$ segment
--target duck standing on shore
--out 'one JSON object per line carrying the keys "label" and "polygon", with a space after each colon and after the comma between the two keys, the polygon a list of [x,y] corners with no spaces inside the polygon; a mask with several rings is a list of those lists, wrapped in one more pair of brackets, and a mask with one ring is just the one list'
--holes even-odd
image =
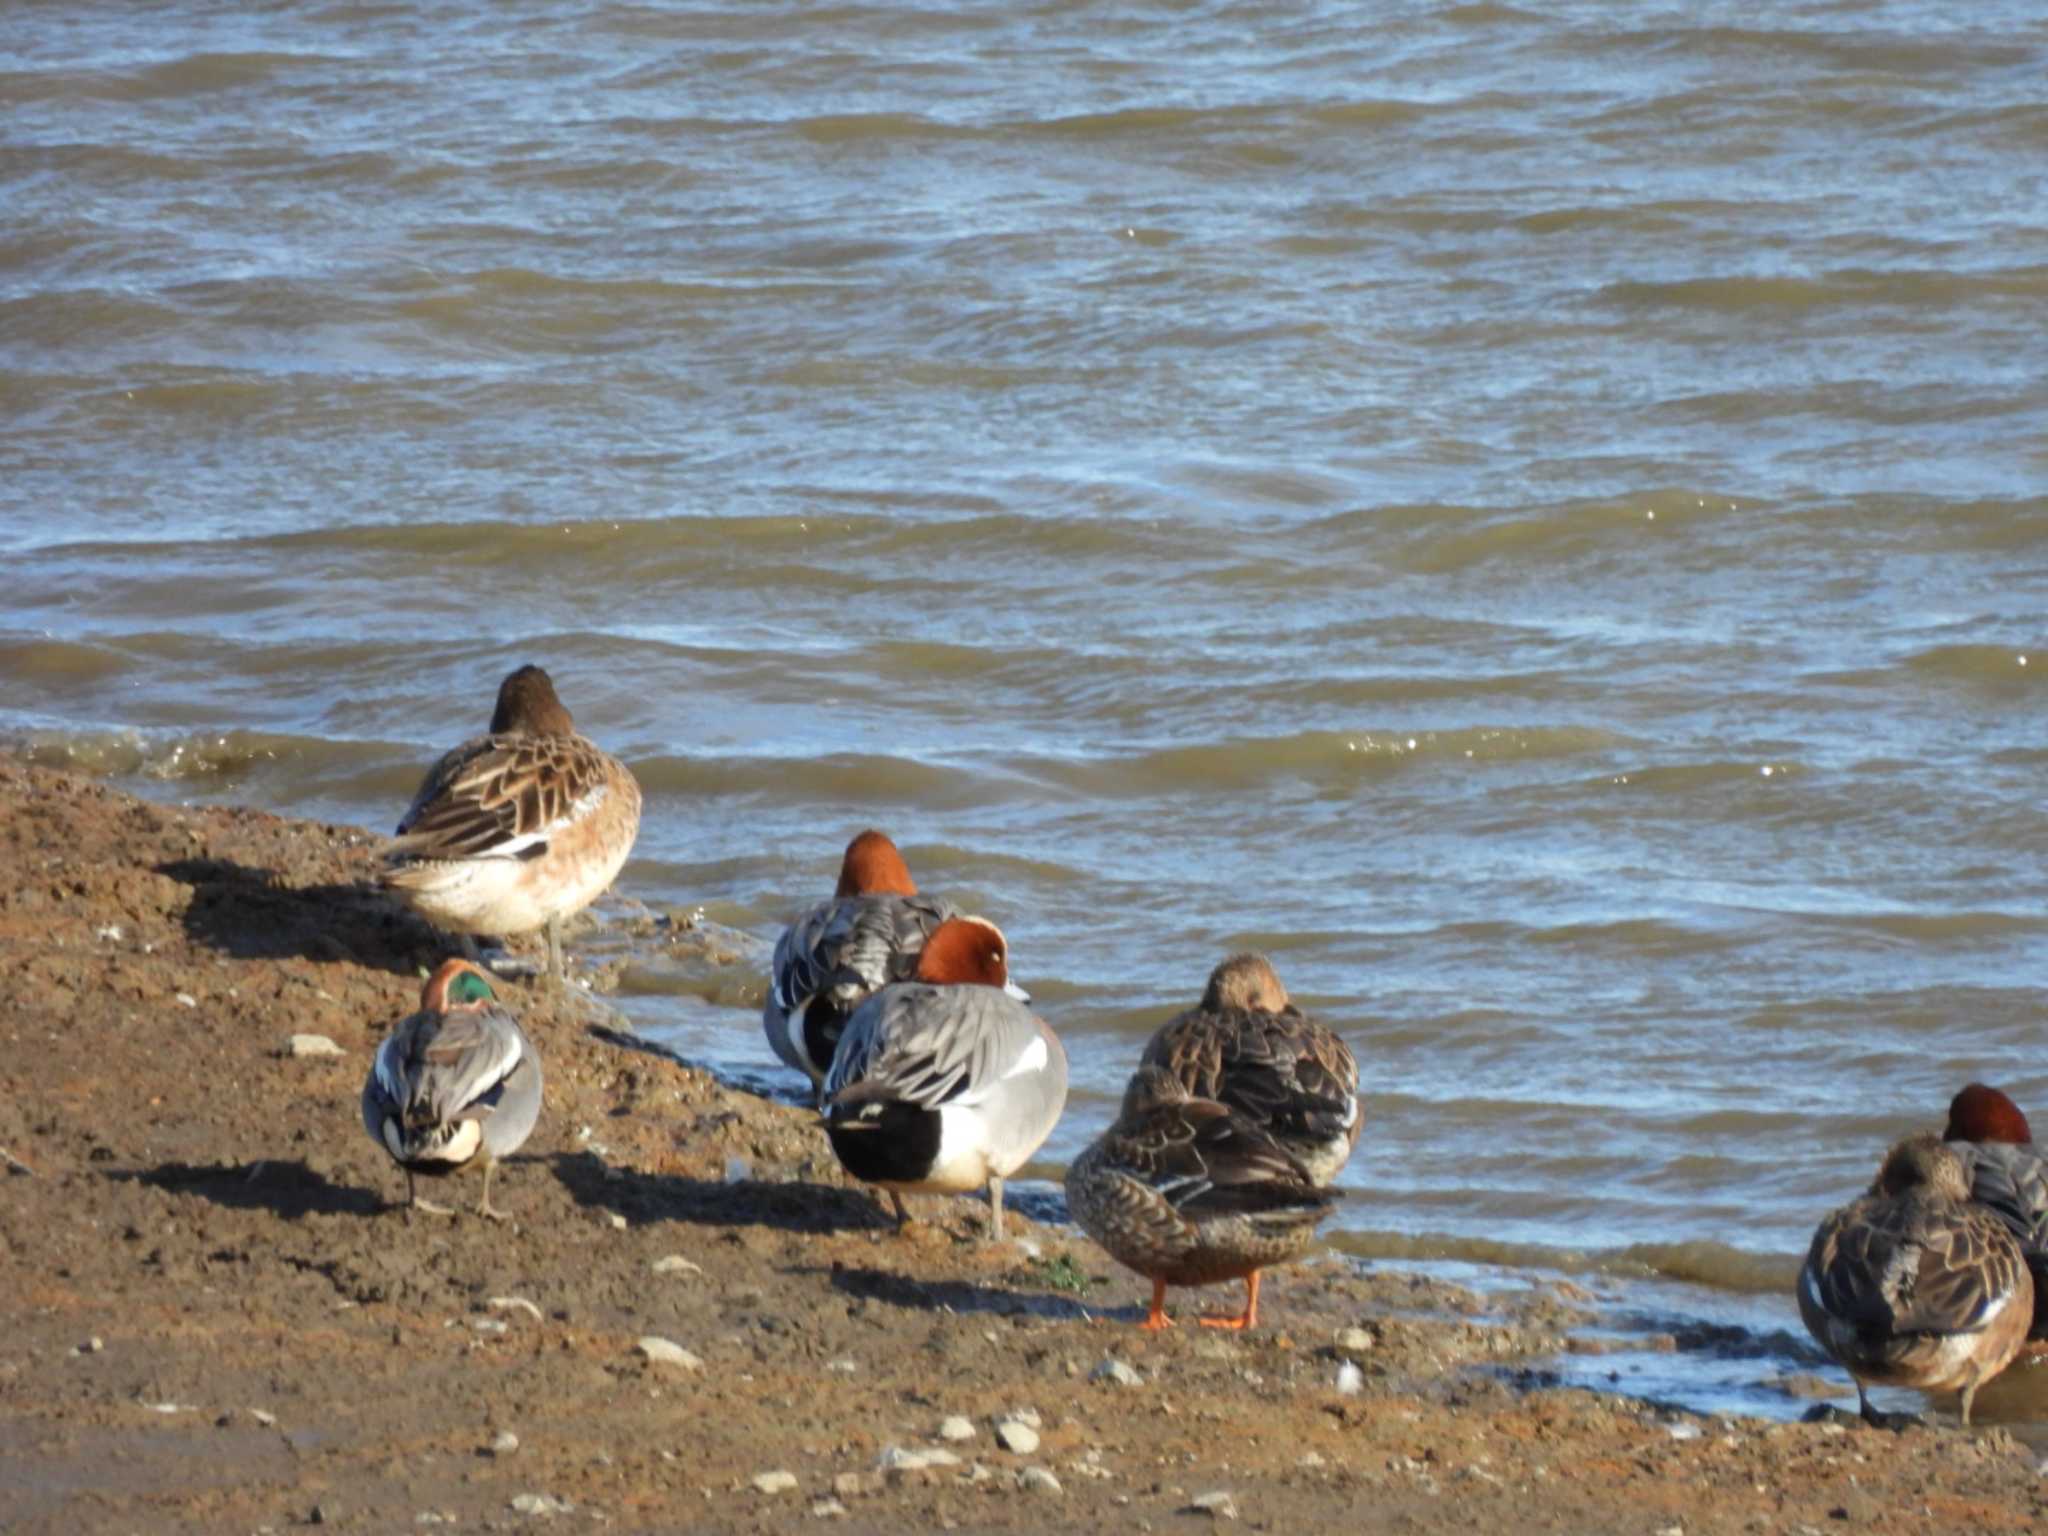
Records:
{"label": "duck standing on shore", "polygon": [[904,1192],[966,1193],[987,1185],[993,1241],[1003,1241],[1002,1183],[1039,1148],[1060,1118],[1068,1087],[1064,1047],[1050,1027],[1007,991],[1007,944],[995,925],[977,917],[952,917],[931,932],[918,956],[915,981],[885,986],[868,998],[848,1020],[827,1074],[823,1097],[827,1136],[842,1166],[854,1177],[888,1190],[899,1224],[907,1217],[901,1197]]}
{"label": "duck standing on shore", "polygon": [[407,1173],[408,1207],[446,1216],[454,1212],[417,1199],[415,1174],[446,1175],[481,1162],[484,1176],[478,1215],[503,1218],[488,1200],[495,1162],[521,1147],[537,1121],[542,1099],[542,1072],[535,1048],[512,1014],[497,1002],[485,975],[470,960],[447,959],[423,985],[420,1009],[402,1021],[378,1049],[362,1094],[363,1119],[371,1136]]}
{"label": "duck standing on shore", "polygon": [[2017,1242],[2034,1282],[2034,1311],[2026,1345],[2030,1354],[2048,1350],[2048,1161],[2033,1144],[2028,1120],[2012,1099],[1998,1089],[1972,1082],[1953,1097],[1943,1139],[1966,1156],[1972,1199],[1999,1219]]}
{"label": "duck standing on shore", "polygon": [[380,882],[433,925],[461,935],[515,935],[545,929],[552,977],[564,981],[559,924],[594,901],[615,879],[637,837],[641,807],[640,787],[624,764],[579,734],[543,668],[527,664],[502,680],[488,733],[453,748],[432,767],[397,829]]}
{"label": "duck standing on shore", "polygon": [[2033,1316],[2034,1284],[2016,1243],[1995,1216],[1971,1200],[1966,1159],[1929,1132],[1903,1139],[1890,1150],[1869,1193],[1822,1220],[1796,1285],[1801,1316],[1813,1337],[1854,1379],[1864,1420],[1884,1425],[1868,1398],[1869,1385],[1891,1385],[1960,1393],[1961,1421],[1967,1426],[1976,1389],[2008,1364],[2021,1348]]}
{"label": "duck standing on shore", "polygon": [[1129,1082],[1117,1121],[1071,1165],[1064,1185],[1071,1217],[1114,1258],[1154,1282],[1151,1308],[1142,1326],[1154,1330],[1173,1326],[1164,1309],[1166,1289],[1241,1279],[1246,1283],[1246,1309],[1235,1317],[1202,1317],[1203,1325],[1247,1330],[1256,1327],[1261,1269],[1299,1257],[1312,1241],[1317,1224],[1334,1209],[1334,1197],[1318,1186],[1304,1165],[1251,1118],[1221,1102],[1192,1096],[1176,1075],[1157,1065],[1142,1065]]}
{"label": "duck standing on shore", "polygon": [[1295,1008],[1270,961],[1263,954],[1242,953],[1227,958],[1211,972],[1201,1003],[1164,1024],[1148,1043],[1140,1064],[1162,1068],[1176,1078],[1193,1098],[1221,1102],[1258,1125],[1303,1163],[1317,1185],[1330,1185],[1352,1153],[1362,1128],[1356,1057],[1332,1029]]}
{"label": "duck standing on shore", "polygon": [[777,1057],[810,1077],[814,1090],[821,1089],[848,1017],[874,992],[887,984],[914,979],[918,957],[932,931],[958,913],[950,902],[920,894],[898,847],[882,831],[871,829],[859,833],[846,847],[835,895],[799,916],[780,937],[774,951],[763,1015],[763,1029]]}

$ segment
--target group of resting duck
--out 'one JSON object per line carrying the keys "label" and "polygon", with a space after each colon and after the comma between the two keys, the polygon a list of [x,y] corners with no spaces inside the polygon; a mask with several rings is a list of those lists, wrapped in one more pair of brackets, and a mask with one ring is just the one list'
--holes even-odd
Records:
{"label": "group of resting duck", "polygon": [[[904,1193],[989,1191],[991,1240],[1003,1240],[1002,1185],[1049,1136],[1065,1104],[1068,1062],[1060,1040],[1009,977],[1007,943],[996,925],[919,891],[896,845],[871,829],[847,845],[835,895],[797,917],[776,944],[762,1023],[775,1055],[810,1079],[832,1149],[848,1173],[887,1192],[900,1225]],[[451,750],[430,771],[389,848],[382,883],[436,926],[462,937],[470,956],[446,960],[425,983],[420,1006],[379,1048],[361,1100],[367,1130],[407,1173],[411,1206],[448,1214],[418,1199],[411,1177],[481,1166],[486,1217],[492,1165],[524,1143],[540,1113],[539,1055],[476,961],[471,936],[546,932],[550,974],[563,980],[559,924],[597,898],[619,872],[637,834],[641,793],[627,767],[577,733],[544,670],[526,665],[503,680],[488,733]],[[1069,1213],[1111,1256],[1154,1283],[1145,1328],[1167,1328],[1166,1288],[1244,1280],[1243,1312],[1199,1319],[1208,1326],[1255,1327],[1261,1269],[1300,1256],[1335,1203],[1331,1188],[1362,1129],[1355,1057],[1334,1031],[1296,1008],[1266,957],[1242,953],[1217,966],[1198,1005],[1165,1023],[1146,1046],[1112,1125],[1071,1164],[1065,1184]],[[1976,1389],[2034,1341],[2048,1348],[2048,1161],[2034,1151],[2025,1118],[2002,1092],[1974,1083],[1955,1097],[1946,1134],[1911,1136],[1890,1150],[1869,1193],[1822,1222],[1798,1281],[1799,1308],[1812,1335],[1854,1377],[1864,1417],[1881,1424],[1866,1388],[1885,1384],[1959,1393],[1966,1424]]]}

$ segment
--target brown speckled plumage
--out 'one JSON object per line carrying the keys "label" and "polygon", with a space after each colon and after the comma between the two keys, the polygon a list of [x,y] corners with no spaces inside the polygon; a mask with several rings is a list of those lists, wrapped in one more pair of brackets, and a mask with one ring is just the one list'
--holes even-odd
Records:
{"label": "brown speckled plumage", "polygon": [[1305,1165],[1317,1185],[1332,1183],[1355,1147],[1363,1123],[1357,1098],[1358,1068],[1352,1052],[1332,1029],[1295,1008],[1269,961],[1260,954],[1239,954],[1224,961],[1213,971],[1201,1003],[1162,1025],[1147,1045],[1141,1063],[1169,1071],[1193,1096],[1221,1102],[1260,1125]]}
{"label": "brown speckled plumage", "polygon": [[1891,1149],[1869,1193],[1822,1220],[1797,1284],[1801,1314],[1811,1334],[1854,1377],[1865,1417],[1873,1417],[1866,1390],[1872,1384],[1958,1392],[1965,1424],[1978,1386],[2004,1368],[2020,1349],[2033,1315],[2033,1283],[2017,1245],[1995,1216],[1970,1200],[1968,1161],[1929,1132],[1905,1139]]}
{"label": "brown speckled plumage", "polygon": [[1146,1327],[1167,1327],[1162,1298],[1168,1285],[1199,1285],[1243,1278],[1249,1291],[1246,1312],[1236,1319],[1203,1319],[1238,1327],[1255,1326],[1259,1269],[1298,1257],[1312,1241],[1316,1226],[1333,1208],[1332,1198],[1316,1186],[1304,1165],[1250,1119],[1220,1102],[1190,1097],[1170,1072],[1144,1065],[1131,1080],[1117,1121],[1072,1164],[1065,1183],[1070,1214],[1113,1258],[1154,1281],[1153,1306]]}

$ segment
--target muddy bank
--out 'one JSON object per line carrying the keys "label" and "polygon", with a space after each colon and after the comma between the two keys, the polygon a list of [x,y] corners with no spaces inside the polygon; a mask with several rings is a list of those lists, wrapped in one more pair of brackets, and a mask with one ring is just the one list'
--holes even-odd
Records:
{"label": "muddy bank", "polygon": [[[434,937],[361,886],[374,860],[367,835],[238,809],[179,809],[0,757],[0,1276],[10,1324],[0,1344],[0,1497],[10,1531],[558,1528],[780,1530],[795,1518],[850,1529],[1204,1529],[1233,1515],[1248,1527],[1729,1531],[2019,1529],[2048,1515],[2035,1456],[2003,1431],[1874,1431],[1697,1419],[1593,1394],[1542,1390],[1539,1363],[1583,1314],[1570,1285],[1538,1284],[1504,1298],[1325,1258],[1271,1275],[1264,1331],[1242,1340],[1187,1326],[1157,1337],[1133,1330],[1146,1288],[1090,1246],[1017,1215],[1020,1240],[992,1250],[974,1203],[921,1201],[926,1219],[898,1237],[865,1194],[845,1185],[810,1117],[613,1040],[601,1004],[515,984],[504,989],[545,1053],[549,1100],[539,1131],[493,1190],[511,1223],[403,1218],[402,1180],[362,1132],[355,1099],[376,1039],[413,1004]],[[287,1055],[294,1033],[328,1036],[339,1056]],[[1178,1295],[1180,1315],[1234,1300],[1219,1291]],[[641,1340],[669,1340],[680,1358],[651,1359]]]}

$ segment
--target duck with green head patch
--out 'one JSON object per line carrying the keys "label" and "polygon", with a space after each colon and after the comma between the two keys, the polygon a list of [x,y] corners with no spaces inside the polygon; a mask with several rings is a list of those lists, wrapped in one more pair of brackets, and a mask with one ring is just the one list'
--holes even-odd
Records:
{"label": "duck with green head patch", "polygon": [[404,1019],[378,1049],[362,1094],[362,1113],[369,1135],[407,1172],[408,1206],[436,1214],[454,1214],[417,1198],[415,1175],[447,1175],[481,1163],[485,1175],[478,1214],[496,1219],[503,1215],[489,1204],[493,1166],[524,1143],[537,1121],[542,1099],[542,1072],[537,1052],[513,1015],[497,1001],[483,973],[467,959],[449,959],[424,983],[419,1011]]}

